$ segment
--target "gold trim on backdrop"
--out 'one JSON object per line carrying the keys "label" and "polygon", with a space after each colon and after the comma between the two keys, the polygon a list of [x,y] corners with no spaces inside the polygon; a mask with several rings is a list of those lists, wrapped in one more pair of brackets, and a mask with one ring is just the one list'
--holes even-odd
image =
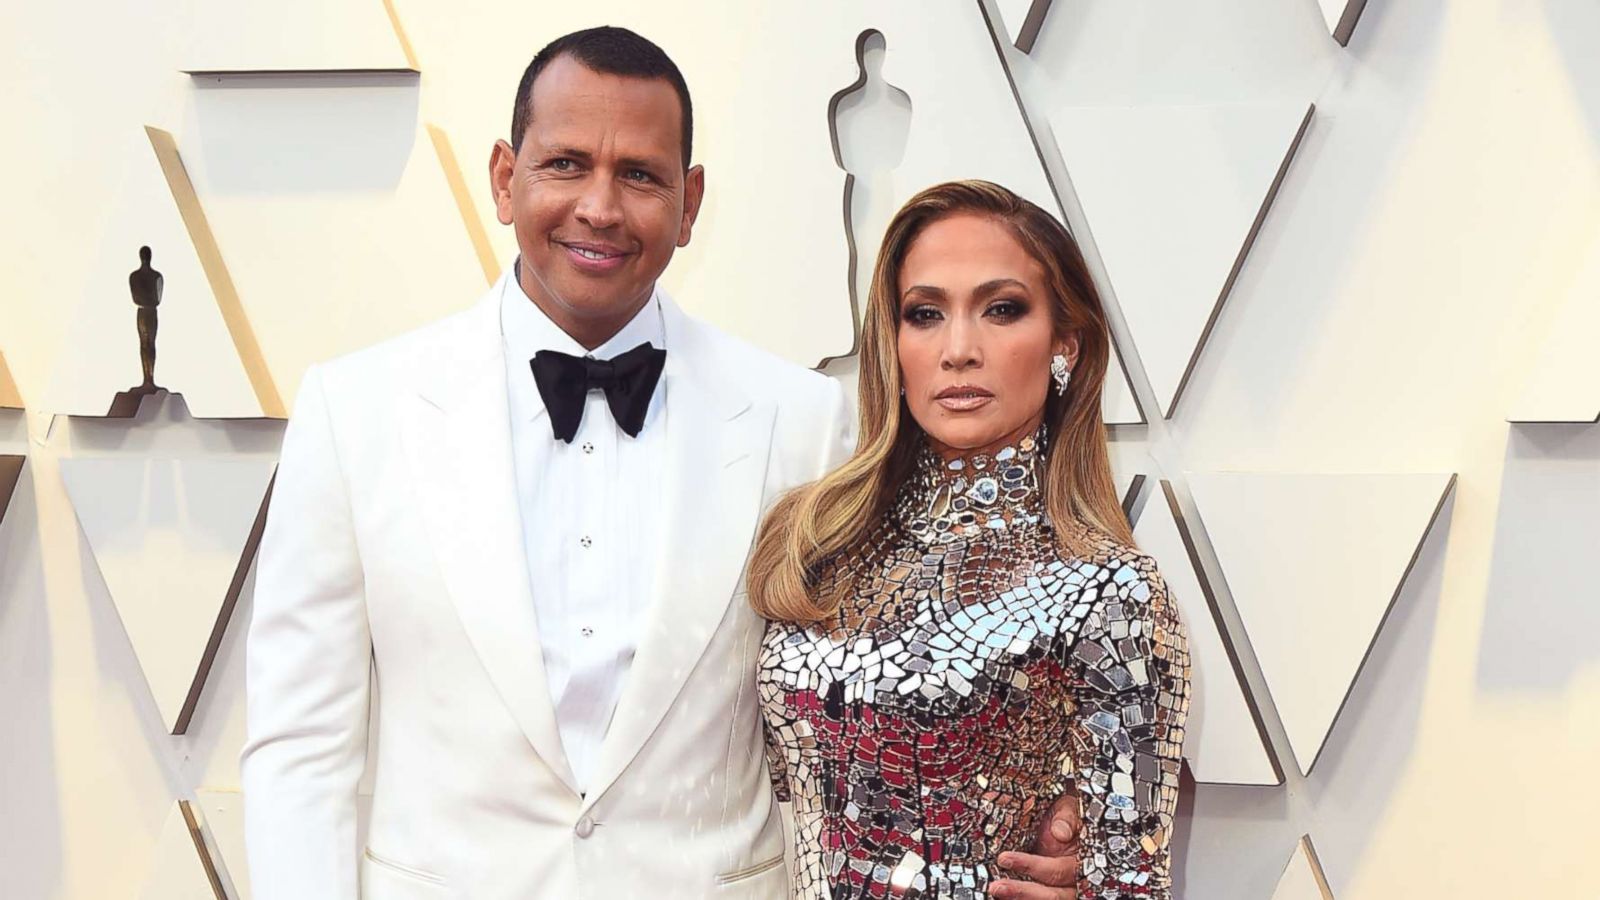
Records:
{"label": "gold trim on backdrop", "polygon": [[227,896],[215,863],[208,849],[192,804],[186,800],[179,800],[178,804],[198,856],[216,900],[228,900]]}
{"label": "gold trim on backdrop", "polygon": [[171,133],[146,125],[147,134],[189,235],[264,416],[282,419],[288,418],[287,411],[271,376],[234,284],[225,265],[221,253]]}
{"label": "gold trim on backdrop", "polygon": [[0,351],[0,408],[24,409],[24,404],[19,391],[6,363],[4,353]]}
{"label": "gold trim on backdrop", "polygon": [[439,159],[440,164],[488,283],[492,285],[500,275],[500,267],[486,230],[476,211],[471,194],[446,132],[438,126],[429,124],[427,130]]}
{"label": "gold trim on backdrop", "polygon": [[1325,900],[1335,900],[1334,894],[1330,886],[1319,858],[1312,842],[1311,836],[1307,834],[1302,836],[1300,844],[1312,871],[1313,876]]}
{"label": "gold trim on backdrop", "polygon": [[392,0],[383,0],[383,4],[398,42],[411,70],[420,72],[420,68],[413,48],[406,34]]}

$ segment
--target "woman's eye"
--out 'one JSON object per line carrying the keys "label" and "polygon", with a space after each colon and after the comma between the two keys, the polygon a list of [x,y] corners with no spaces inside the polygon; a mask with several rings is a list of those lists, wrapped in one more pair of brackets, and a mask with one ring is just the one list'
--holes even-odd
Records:
{"label": "woman's eye", "polygon": [[988,309],[989,314],[1004,320],[1013,320],[1022,316],[1026,311],[1026,306],[1019,301],[1013,300],[1001,300],[992,304]]}
{"label": "woman's eye", "polygon": [[910,308],[903,313],[903,319],[915,325],[926,324],[939,318],[939,312],[936,308],[929,306],[919,306]]}

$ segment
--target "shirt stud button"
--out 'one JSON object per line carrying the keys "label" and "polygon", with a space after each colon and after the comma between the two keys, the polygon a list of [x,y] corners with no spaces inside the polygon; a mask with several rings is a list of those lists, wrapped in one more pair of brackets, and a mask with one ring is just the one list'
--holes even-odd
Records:
{"label": "shirt stud button", "polygon": [[584,816],[576,823],[575,832],[580,839],[585,839],[591,836],[595,829],[595,824],[590,817]]}
{"label": "shirt stud button", "polygon": [[592,454],[595,448],[593,442],[584,442],[582,445],[582,452],[586,454]]}
{"label": "shirt stud button", "polygon": [[587,536],[580,537],[580,545],[585,548],[591,547],[593,542],[591,537]]}
{"label": "shirt stud button", "polygon": [[592,627],[585,626],[580,629],[580,632],[583,637],[590,637],[593,635],[594,631]]}

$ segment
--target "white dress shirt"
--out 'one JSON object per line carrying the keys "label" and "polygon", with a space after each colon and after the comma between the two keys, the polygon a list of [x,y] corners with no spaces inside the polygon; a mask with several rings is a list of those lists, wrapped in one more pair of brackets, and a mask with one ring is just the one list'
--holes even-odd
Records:
{"label": "white dress shirt", "polygon": [[658,552],[667,406],[664,381],[658,382],[638,437],[630,437],[617,426],[602,391],[589,392],[579,428],[571,444],[556,439],[529,364],[540,349],[607,360],[644,342],[665,349],[660,299],[656,294],[627,325],[603,345],[589,352],[552,322],[510,277],[501,298],[501,329],[505,344],[509,408],[519,506],[540,643],[562,743],[580,790],[585,790],[636,652],[638,627],[650,598]]}

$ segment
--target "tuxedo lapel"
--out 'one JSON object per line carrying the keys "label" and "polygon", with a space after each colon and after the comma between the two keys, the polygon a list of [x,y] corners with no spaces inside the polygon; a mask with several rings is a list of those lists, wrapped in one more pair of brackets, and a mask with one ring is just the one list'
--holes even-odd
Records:
{"label": "tuxedo lapel", "polygon": [[502,282],[460,320],[462,328],[425,350],[414,371],[419,381],[406,436],[419,502],[453,605],[476,652],[507,707],[536,752],[573,788],[576,782],[564,753],[547,683],[524,546],[512,448],[499,310]]}
{"label": "tuxedo lapel", "polygon": [[586,806],[592,806],[639,752],[673,704],[725,616],[740,579],[760,514],[775,411],[769,404],[755,404],[734,388],[728,374],[714,369],[715,359],[698,327],[669,301],[663,303],[668,357],[665,379],[667,407],[667,454],[664,529],[652,584],[655,592],[638,637],[637,650],[587,794]]}

